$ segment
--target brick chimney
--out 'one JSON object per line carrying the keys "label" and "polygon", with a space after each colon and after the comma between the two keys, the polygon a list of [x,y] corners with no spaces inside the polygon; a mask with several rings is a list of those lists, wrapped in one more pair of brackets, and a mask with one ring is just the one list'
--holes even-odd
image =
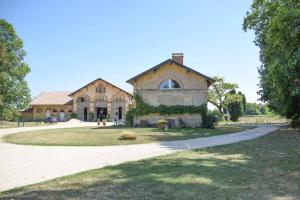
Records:
{"label": "brick chimney", "polygon": [[173,60],[181,64],[183,64],[183,60],[184,54],[182,53],[172,53],[172,60]]}

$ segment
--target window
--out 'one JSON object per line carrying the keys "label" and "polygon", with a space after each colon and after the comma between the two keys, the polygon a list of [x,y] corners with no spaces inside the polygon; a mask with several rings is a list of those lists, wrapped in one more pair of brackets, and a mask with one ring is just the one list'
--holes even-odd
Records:
{"label": "window", "polygon": [[54,108],[52,112],[57,112],[56,108],[55,110]]}
{"label": "window", "polygon": [[72,110],[67,111],[70,113],[72,113]]}
{"label": "window", "polygon": [[42,108],[38,108],[37,111],[37,113],[42,113],[43,111],[43,109]]}
{"label": "window", "polygon": [[105,87],[101,86],[97,86],[96,89],[96,93],[105,93],[106,91]]}
{"label": "window", "polygon": [[81,97],[80,100],[80,102],[84,102],[85,101],[84,97]]}
{"label": "window", "polygon": [[175,89],[180,88],[180,86],[178,82],[172,79],[166,79],[168,80],[164,80],[160,85],[160,89],[162,90],[167,89]]}

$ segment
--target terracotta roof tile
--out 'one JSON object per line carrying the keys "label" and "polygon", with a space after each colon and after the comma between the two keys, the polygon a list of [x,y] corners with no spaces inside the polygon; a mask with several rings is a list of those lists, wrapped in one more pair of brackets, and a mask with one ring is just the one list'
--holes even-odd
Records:
{"label": "terracotta roof tile", "polygon": [[30,105],[59,105],[72,104],[73,98],[69,96],[68,95],[72,92],[43,92],[31,101]]}

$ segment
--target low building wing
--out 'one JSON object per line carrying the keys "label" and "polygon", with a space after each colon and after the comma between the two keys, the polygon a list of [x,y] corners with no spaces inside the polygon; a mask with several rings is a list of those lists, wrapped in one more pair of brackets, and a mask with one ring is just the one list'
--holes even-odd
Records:
{"label": "low building wing", "polygon": [[72,92],[68,92],[64,91],[66,92],[43,92],[31,101],[30,105],[34,106],[37,105],[72,105],[73,101],[73,98],[68,95]]}

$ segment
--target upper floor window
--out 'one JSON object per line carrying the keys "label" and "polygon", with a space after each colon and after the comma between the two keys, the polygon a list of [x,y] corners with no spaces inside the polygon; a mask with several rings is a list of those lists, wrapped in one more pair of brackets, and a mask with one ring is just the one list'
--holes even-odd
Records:
{"label": "upper floor window", "polygon": [[106,88],[101,86],[97,86],[96,89],[96,93],[105,93],[106,92]]}
{"label": "upper floor window", "polygon": [[172,79],[166,79],[168,80],[164,80],[160,85],[160,89],[162,90],[167,89],[176,89],[180,88],[180,86],[178,82]]}

